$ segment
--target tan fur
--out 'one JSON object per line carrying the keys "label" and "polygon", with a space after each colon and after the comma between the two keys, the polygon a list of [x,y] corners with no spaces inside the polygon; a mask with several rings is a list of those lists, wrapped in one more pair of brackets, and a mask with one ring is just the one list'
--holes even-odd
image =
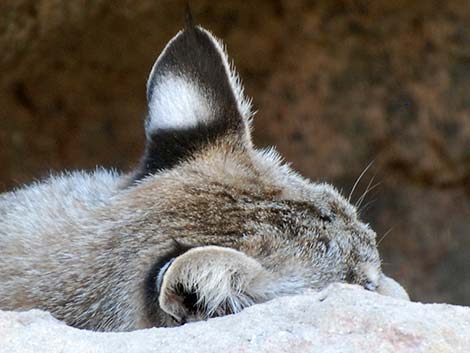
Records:
{"label": "tan fur", "polygon": [[[358,219],[356,210],[330,185],[310,182],[283,165],[275,152],[255,150],[245,131],[239,134],[229,132],[192,153],[191,157],[168,169],[163,169],[134,182],[131,175],[121,175],[103,170],[87,173],[80,172],[52,177],[46,180],[0,196],[0,309],[13,310],[44,309],[73,326],[98,330],[127,330],[155,326],[170,326],[190,321],[237,312],[247,306],[281,295],[297,293],[307,288],[320,289],[333,282],[346,281],[379,290],[384,283],[383,293],[404,297],[398,284],[394,285],[382,273],[374,232]],[[154,264],[174,248],[176,242],[192,249],[176,257],[160,275],[163,279],[159,296],[150,304],[145,282]],[[193,291],[197,299],[197,308],[186,307],[184,293]]]}
{"label": "tan fur", "polygon": [[249,306],[257,302],[268,299],[263,293],[257,293],[259,283],[268,283],[274,280],[271,274],[255,260],[238,251],[228,248],[213,246],[205,246],[195,248],[176,258],[164,277],[159,298],[160,308],[178,320],[192,316],[181,303],[184,299],[178,293],[178,286],[182,286],[183,290],[187,292],[194,290],[199,294],[197,306],[202,308],[201,312],[196,314],[199,319],[226,314],[226,312],[238,312],[244,307]]}

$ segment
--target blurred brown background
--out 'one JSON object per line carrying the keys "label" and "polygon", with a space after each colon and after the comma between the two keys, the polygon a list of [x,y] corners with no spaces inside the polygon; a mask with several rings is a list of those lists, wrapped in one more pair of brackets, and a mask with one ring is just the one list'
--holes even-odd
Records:
{"label": "blurred brown background", "polygon": [[[321,1],[190,1],[195,19],[224,40],[258,112],[255,121],[255,141],[258,146],[275,145],[296,169],[312,179],[332,182],[347,194],[358,176],[370,161],[375,161],[352,198],[357,200],[373,176],[381,184],[371,191],[364,202],[374,201],[363,212],[363,218],[371,224],[380,236],[389,232],[380,245],[386,272],[400,280],[416,300],[446,302],[470,305],[470,2],[466,0],[435,1],[431,0]],[[93,168],[97,165],[111,166],[126,170],[134,166],[142,152],[144,139],[142,122],[145,111],[145,81],[154,60],[165,44],[182,26],[184,3],[179,1],[133,0],[11,0],[0,2],[0,192],[47,175],[50,170]]]}

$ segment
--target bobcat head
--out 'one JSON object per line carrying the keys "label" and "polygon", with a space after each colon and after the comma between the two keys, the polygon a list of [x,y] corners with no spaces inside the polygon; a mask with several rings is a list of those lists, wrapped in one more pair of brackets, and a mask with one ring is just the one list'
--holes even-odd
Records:
{"label": "bobcat head", "polygon": [[259,150],[252,145],[250,133],[251,120],[250,101],[245,98],[238,76],[230,65],[221,43],[205,29],[189,25],[170,41],[154,65],[147,83],[148,114],[145,126],[147,139],[145,155],[133,177],[132,187],[136,207],[147,210],[141,226],[162,233],[162,239],[167,239],[166,252],[148,274],[145,295],[150,321],[163,314],[163,325],[172,325],[240,311],[244,307],[282,295],[298,293],[307,288],[320,289],[333,282],[341,281],[360,285],[369,290],[405,298],[406,294],[400,286],[382,273],[375,232],[358,218],[357,210],[330,185],[314,183],[298,175],[283,163],[275,150]]}

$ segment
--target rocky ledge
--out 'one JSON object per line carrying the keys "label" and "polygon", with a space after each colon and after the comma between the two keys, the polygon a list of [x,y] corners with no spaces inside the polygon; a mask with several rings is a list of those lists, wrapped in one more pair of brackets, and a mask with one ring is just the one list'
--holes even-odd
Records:
{"label": "rocky ledge", "polygon": [[38,309],[25,312],[0,312],[0,353],[55,352],[87,353],[146,352],[170,353],[183,352],[297,352],[347,353],[352,352],[414,352],[470,352],[470,308],[443,304],[424,304],[394,299],[376,294],[351,285],[335,284],[320,292],[281,298],[249,308],[238,314],[185,325],[177,328],[156,328],[124,333],[100,333],[71,328]]}

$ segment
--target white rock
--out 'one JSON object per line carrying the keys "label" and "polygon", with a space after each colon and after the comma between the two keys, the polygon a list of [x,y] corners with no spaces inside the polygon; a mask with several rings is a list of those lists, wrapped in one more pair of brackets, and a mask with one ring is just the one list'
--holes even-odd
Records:
{"label": "white rock", "polygon": [[346,353],[353,352],[381,353],[420,352],[438,353],[453,352],[470,352],[470,308],[441,304],[423,304],[394,299],[363,290],[355,286],[335,284],[321,292],[282,298],[251,307],[238,314],[173,328],[156,328],[125,333],[100,333],[71,328],[53,318],[48,314],[38,310],[23,312],[0,312],[0,353],[72,352],[76,353],[159,352],[215,352],[219,353],[246,352],[298,352]]}

